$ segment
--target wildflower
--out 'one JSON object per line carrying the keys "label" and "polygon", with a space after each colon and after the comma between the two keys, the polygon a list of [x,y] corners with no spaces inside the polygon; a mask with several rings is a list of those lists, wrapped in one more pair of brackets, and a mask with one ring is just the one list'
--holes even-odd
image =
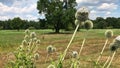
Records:
{"label": "wildflower", "polygon": [[86,20],[84,25],[87,30],[90,29],[94,28],[93,27],[93,24],[91,20]]}
{"label": "wildflower", "polygon": [[30,36],[32,39],[36,37],[36,33],[35,32],[31,32]]}
{"label": "wildflower", "polygon": [[50,53],[54,52],[53,51],[53,46],[51,45],[50,44],[47,48],[47,52]]}
{"label": "wildflower", "polygon": [[78,24],[81,26],[84,25],[84,22],[82,22],[76,19],[75,21],[75,25],[79,25]]}
{"label": "wildflower", "polygon": [[36,42],[37,40],[36,36],[34,39],[33,37],[33,41]]}
{"label": "wildflower", "polygon": [[73,51],[72,53],[72,57],[75,58],[77,58],[78,54],[78,52],[77,51]]}
{"label": "wildflower", "polygon": [[22,45],[28,45],[27,41],[25,40],[23,40],[22,43]]}
{"label": "wildflower", "polygon": [[25,35],[24,40],[28,39],[30,37],[27,35]]}
{"label": "wildflower", "polygon": [[36,44],[40,44],[40,40],[38,40],[37,39]]}
{"label": "wildflower", "polygon": [[75,18],[83,22],[84,21],[88,19],[89,11],[87,8],[83,7],[79,9],[78,10],[75,15]]}
{"label": "wildflower", "polygon": [[39,58],[39,54],[37,53],[36,52],[34,56],[35,60],[38,60]]}
{"label": "wildflower", "polygon": [[51,64],[46,68],[55,68],[55,65]]}
{"label": "wildflower", "polygon": [[111,38],[113,35],[113,31],[111,30],[107,30],[105,33],[106,38]]}
{"label": "wildflower", "polygon": [[26,35],[28,35],[30,31],[29,29],[26,29],[25,32]]}

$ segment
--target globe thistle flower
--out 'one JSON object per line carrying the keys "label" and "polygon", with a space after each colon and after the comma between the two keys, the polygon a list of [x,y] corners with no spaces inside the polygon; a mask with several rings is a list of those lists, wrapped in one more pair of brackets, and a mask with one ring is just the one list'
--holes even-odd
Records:
{"label": "globe thistle flower", "polygon": [[24,66],[19,66],[19,68],[24,68]]}
{"label": "globe thistle flower", "polygon": [[32,39],[36,37],[36,33],[35,32],[31,32],[30,36]]}
{"label": "globe thistle flower", "polygon": [[113,31],[111,30],[107,30],[105,33],[106,38],[111,38],[113,35]]}
{"label": "globe thistle flower", "polygon": [[84,25],[84,22],[82,22],[76,19],[75,21],[75,25],[79,25],[78,24],[81,26]]}
{"label": "globe thistle flower", "polygon": [[51,64],[46,68],[55,68],[55,65]]}
{"label": "globe thistle flower", "polygon": [[25,35],[24,40],[26,40],[30,37],[28,35]]}
{"label": "globe thistle flower", "polygon": [[25,40],[24,40],[22,41],[22,45],[25,45],[23,46],[28,45],[27,41]]}
{"label": "globe thistle flower", "polygon": [[110,46],[110,50],[112,51],[116,51],[118,48],[118,46],[114,43],[113,42]]}
{"label": "globe thistle flower", "polygon": [[87,8],[83,7],[79,9],[78,9],[75,15],[75,18],[83,22],[84,21],[88,19],[89,11]]}
{"label": "globe thistle flower", "polygon": [[86,20],[84,25],[87,30],[88,30],[93,28],[93,24],[91,20]]}
{"label": "globe thistle flower", "polygon": [[33,41],[36,42],[37,40],[36,36],[34,39],[33,37]]}
{"label": "globe thistle flower", "polygon": [[72,57],[75,58],[77,58],[78,54],[78,52],[77,51],[73,51],[72,53]]}
{"label": "globe thistle flower", "polygon": [[27,36],[30,32],[30,30],[28,29],[27,30],[26,28],[25,33]]}
{"label": "globe thistle flower", "polygon": [[53,51],[53,46],[51,45],[50,44],[47,48],[47,52],[50,53],[54,52]]}
{"label": "globe thistle flower", "polygon": [[54,48],[53,46],[53,52],[57,51],[56,50],[55,46]]}
{"label": "globe thistle flower", "polygon": [[35,60],[38,60],[39,58],[39,54],[37,53],[36,52],[34,56]]}
{"label": "globe thistle flower", "polygon": [[40,40],[38,40],[37,39],[36,44],[40,44]]}

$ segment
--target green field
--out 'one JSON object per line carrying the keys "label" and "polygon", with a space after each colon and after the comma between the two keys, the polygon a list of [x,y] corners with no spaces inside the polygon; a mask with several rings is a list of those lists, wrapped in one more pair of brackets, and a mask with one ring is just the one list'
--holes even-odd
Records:
{"label": "green field", "polygon": [[[40,58],[42,59],[38,60],[37,65],[39,68],[43,67],[41,68],[46,68],[46,65],[50,64],[48,60],[48,63],[46,64],[44,64],[44,60],[46,55],[46,48],[48,45],[52,45],[56,47],[57,49],[56,53],[50,56],[53,57],[54,57],[56,60],[58,55],[55,54],[58,53],[62,53],[66,47],[69,42],[70,39],[72,35],[73,31],[65,32],[63,30],[61,34],[55,34],[51,33],[54,31],[50,30],[30,30],[36,32],[37,36],[41,41],[41,45],[39,46],[39,50],[38,50],[41,56]],[[96,61],[97,58],[104,44],[105,40],[104,32],[108,29],[102,29],[104,30],[98,29],[91,29],[93,30],[89,30],[86,42],[85,43],[85,47],[83,49],[81,57],[81,64],[79,64],[83,67],[81,68],[93,68],[94,64],[93,60],[94,61]],[[4,56],[3,57],[7,54],[5,53],[13,52],[21,43],[24,37],[24,30],[20,30],[19,32],[15,30],[0,30],[0,54],[1,52],[0,56]],[[75,51],[79,51],[82,41],[84,37],[85,31],[87,30],[83,30],[83,29],[78,32],[77,33],[74,40],[71,45],[67,56],[65,61],[67,61],[64,63],[69,63],[67,58],[69,58],[69,53],[72,53],[70,52],[77,50]],[[118,68],[120,67],[120,63],[119,59],[120,61],[119,53],[120,55],[119,49],[114,59],[112,64],[112,68]],[[105,62],[107,55],[108,57],[109,51],[109,45],[107,45],[107,46],[103,55],[104,55],[101,60],[101,64],[103,64]],[[110,40],[109,38],[109,43],[107,44],[110,44],[116,36],[120,35],[120,30],[118,29],[112,29],[114,33],[114,35]],[[66,67],[70,66],[68,65],[70,64],[66,65],[64,66]],[[3,60],[2,62],[4,62]]]}

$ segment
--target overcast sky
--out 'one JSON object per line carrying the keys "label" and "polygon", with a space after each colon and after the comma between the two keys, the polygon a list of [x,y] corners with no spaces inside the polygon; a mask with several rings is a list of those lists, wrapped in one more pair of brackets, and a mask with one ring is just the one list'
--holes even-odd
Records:
{"label": "overcast sky", "polygon": [[[36,9],[37,3],[36,4],[37,0],[0,0],[0,20],[4,20],[11,19],[15,17],[19,17],[23,19],[32,20],[37,20],[39,18],[44,16],[42,14],[42,16],[38,14],[38,10]],[[120,17],[120,0],[76,0],[78,4],[79,7],[85,6],[85,7],[89,8],[90,12],[90,17],[88,18],[92,19],[95,19],[97,17],[105,17],[103,18],[110,17]]]}

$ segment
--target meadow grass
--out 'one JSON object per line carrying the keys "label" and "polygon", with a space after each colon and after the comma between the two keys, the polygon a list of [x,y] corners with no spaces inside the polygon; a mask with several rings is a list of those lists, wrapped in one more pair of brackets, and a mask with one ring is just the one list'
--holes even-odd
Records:
{"label": "meadow grass", "polygon": [[[35,32],[36,32],[36,33],[38,37],[41,41],[41,45],[39,47],[39,52],[41,56],[42,59],[40,60],[38,60],[37,64],[38,68],[41,67],[47,68],[45,67],[49,65],[49,63],[44,64],[44,61],[42,60],[46,59],[44,57],[46,56],[47,52],[46,53],[46,48],[48,45],[52,45],[56,47],[57,48],[57,52],[50,57],[54,57],[55,60],[58,59],[58,53],[63,53],[64,49],[66,48],[67,44],[68,43],[70,38],[71,38],[73,31],[72,31],[65,33],[64,32],[60,34],[55,34],[51,33],[54,31],[46,29],[48,30],[30,30]],[[86,65],[86,63],[88,67],[89,65],[89,68],[92,68],[93,64],[94,66],[94,61],[96,61],[99,54],[104,44],[105,40],[104,31],[105,33],[106,29],[91,29],[88,34],[89,36],[87,38],[87,42],[85,43],[85,47],[83,48],[83,52],[81,54],[81,59],[80,57],[82,68],[87,68]],[[19,32],[15,30],[0,30],[0,53],[2,53],[2,54],[14,51],[21,43],[24,37],[24,30],[20,30]],[[75,51],[79,51],[80,46],[84,37],[83,37],[86,30],[82,29],[76,34],[74,41],[73,39],[73,43],[71,45],[70,50],[69,48],[68,52],[71,52],[75,50]],[[107,47],[105,49],[105,53],[104,51],[103,56],[101,60],[100,59],[100,64],[104,64],[105,60],[106,60],[108,55],[109,55],[109,49],[108,45],[112,42],[113,38],[114,38],[118,35],[120,35],[120,30],[118,29],[112,29],[114,33],[114,35],[110,40],[108,43]],[[112,67],[114,68],[118,68],[120,67],[119,64],[120,61],[115,61],[120,59],[119,56],[120,53],[118,49],[118,52],[115,57],[113,61],[115,63],[112,63]],[[69,56],[67,55],[65,59],[65,63],[70,63],[66,61],[70,60],[69,59]],[[70,65],[66,65],[65,67],[69,66]],[[49,60],[48,62],[50,62]]]}

